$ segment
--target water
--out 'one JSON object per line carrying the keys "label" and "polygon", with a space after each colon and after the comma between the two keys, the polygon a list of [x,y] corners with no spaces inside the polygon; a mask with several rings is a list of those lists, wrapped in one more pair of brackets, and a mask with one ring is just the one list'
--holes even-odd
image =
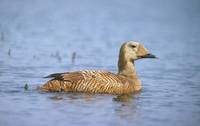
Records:
{"label": "water", "polygon": [[[79,0],[33,0],[0,0],[0,126],[33,126],[38,125],[59,126],[63,125],[80,126],[84,125],[91,126],[95,125],[100,126],[131,126],[135,125],[146,126],[167,126],[171,125],[182,126],[197,126],[200,122],[200,60],[199,62],[200,35],[199,25],[200,19],[199,11],[200,4],[198,0],[174,0],[162,1],[154,0],[150,1],[146,0],[127,0],[123,1],[117,0],[100,0],[102,1],[87,0],[83,1]],[[37,86],[42,84],[48,80],[41,78],[51,73],[87,69],[96,69],[107,70],[113,72],[117,72],[116,64],[118,59],[118,53],[120,45],[126,40],[136,40],[142,43],[153,53],[161,58],[158,60],[141,60],[136,62],[137,71],[142,81],[143,89],[141,93],[120,99],[119,101],[114,99],[118,96],[108,95],[69,93],[43,93],[36,90]],[[76,53],[74,64],[72,64],[72,53]],[[24,84],[29,84],[29,90],[24,90]]]}

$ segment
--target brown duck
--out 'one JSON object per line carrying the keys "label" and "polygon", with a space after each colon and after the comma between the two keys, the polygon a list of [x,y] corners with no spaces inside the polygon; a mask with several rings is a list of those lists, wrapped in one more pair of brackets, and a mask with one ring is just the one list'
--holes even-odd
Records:
{"label": "brown duck", "polygon": [[116,74],[110,72],[104,71],[85,70],[81,71],[72,72],[58,73],[52,74],[46,77],[47,78],[53,78],[39,88],[41,91],[58,92],[75,92],[96,93],[120,94],[127,94],[136,92],[141,90],[142,87],[134,66],[134,61],[139,59],[146,58],[155,58],[157,57],[150,53],[149,52],[143,45],[138,43],[139,42],[132,41],[128,41],[123,44],[120,49],[118,64],[118,73]]}

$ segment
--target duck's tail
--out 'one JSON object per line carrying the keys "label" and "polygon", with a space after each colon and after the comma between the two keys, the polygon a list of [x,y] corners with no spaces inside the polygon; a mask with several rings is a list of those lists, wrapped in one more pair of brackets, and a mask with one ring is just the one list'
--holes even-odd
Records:
{"label": "duck's tail", "polygon": [[48,82],[43,85],[37,88],[41,91],[46,91],[44,92],[48,91],[52,92],[56,92],[60,91],[61,87],[60,89],[60,84],[59,80],[56,80],[52,79],[54,80],[49,80]]}

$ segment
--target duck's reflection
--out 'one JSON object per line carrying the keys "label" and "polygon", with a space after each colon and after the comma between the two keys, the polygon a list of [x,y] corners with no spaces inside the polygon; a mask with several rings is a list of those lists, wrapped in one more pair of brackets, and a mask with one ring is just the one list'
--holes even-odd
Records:
{"label": "duck's reflection", "polygon": [[81,117],[82,121],[90,123],[92,121],[91,120],[87,118],[83,118],[83,117],[87,117],[92,118],[93,121],[99,121],[103,123],[115,126],[126,125],[130,125],[130,123],[134,123],[137,119],[139,114],[139,110],[137,105],[138,97],[140,93],[128,95],[123,95],[117,96],[102,94],[95,94],[75,93],[56,93],[49,99],[56,101],[57,104],[58,99],[62,105],[62,112],[69,113],[71,114],[69,115],[74,115],[73,118],[76,118]]}
{"label": "duck's reflection", "polygon": [[112,121],[114,126],[129,125],[131,124],[129,123],[133,123],[134,126],[134,120],[137,120],[137,118],[139,114],[137,103],[137,98],[139,97],[140,93],[136,93],[138,94],[124,95],[118,96],[113,98],[113,101],[115,101],[119,104],[114,104],[114,117],[113,117],[115,121]]}

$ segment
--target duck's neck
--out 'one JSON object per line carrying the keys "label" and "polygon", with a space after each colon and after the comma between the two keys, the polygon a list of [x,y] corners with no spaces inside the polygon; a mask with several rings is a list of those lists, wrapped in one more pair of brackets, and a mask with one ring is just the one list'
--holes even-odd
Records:
{"label": "duck's neck", "polygon": [[129,78],[134,78],[134,80],[137,76],[137,74],[135,68],[134,63],[125,61],[119,61],[118,64],[118,74],[122,75]]}
{"label": "duck's neck", "polygon": [[133,80],[134,84],[134,89],[137,90],[141,90],[141,83],[135,69],[134,62],[122,60],[119,59],[118,66],[118,74],[128,78],[132,80]]}

